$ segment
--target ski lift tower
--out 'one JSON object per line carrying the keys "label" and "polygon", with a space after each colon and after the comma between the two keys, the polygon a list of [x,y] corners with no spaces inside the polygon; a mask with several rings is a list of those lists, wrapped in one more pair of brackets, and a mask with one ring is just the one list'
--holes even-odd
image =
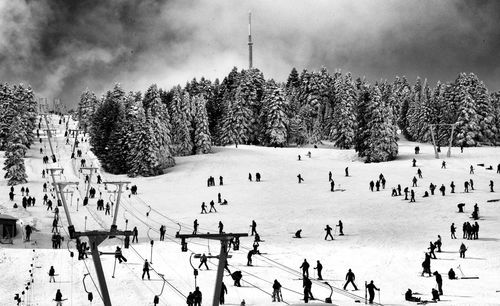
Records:
{"label": "ski lift tower", "polygon": [[[104,305],[108,306],[112,305],[104,274],[100,257],[101,253],[99,252],[98,247],[102,242],[109,238],[113,238],[116,236],[123,236],[128,237],[132,235],[132,231],[121,231],[117,229],[116,220],[117,219],[120,201],[120,193],[119,193],[115,209],[115,213],[111,227],[109,231],[99,231],[95,230],[91,231],[77,232],[71,220],[67,204],[63,196],[63,206],[67,217],[68,229],[70,235],[70,239],[76,239],[84,236],[89,238],[91,253],[95,268]],[[105,182],[105,184],[113,184],[117,185],[120,192],[123,186],[128,184],[131,182]],[[61,187],[57,189],[62,190],[65,186],[73,183],[59,182],[55,184]],[[128,248],[127,243],[124,248]]]}
{"label": "ski lift tower", "polygon": [[[68,130],[71,135],[72,133],[74,137],[74,141],[72,151],[72,156],[74,156],[76,145],[78,134],[78,133],[82,131],[81,129],[70,129]],[[69,122],[69,117],[68,119],[68,124]]]}
{"label": "ski lift tower", "polygon": [[54,152],[51,137],[52,139],[52,131],[56,131],[57,130],[53,129],[50,128],[47,116],[48,116],[47,113],[42,113],[44,114],[41,114],[44,118],[46,125],[47,128],[44,130],[47,132],[47,136],[49,144],[51,150],[52,156],[55,156],[55,154]]}
{"label": "ski lift tower", "polygon": [[224,270],[228,256],[227,252],[228,242],[232,239],[236,239],[238,242],[240,237],[248,237],[248,233],[233,233],[211,234],[210,233],[204,234],[181,234],[177,231],[176,238],[181,238],[181,250],[186,253],[187,249],[187,244],[186,239],[193,238],[209,239],[214,240],[218,240],[221,242],[220,255],[215,257],[219,259],[217,272],[215,288],[212,305],[215,306],[219,306],[219,300],[222,283],[223,278]]}
{"label": "ski lift tower", "polygon": [[87,186],[85,196],[86,197],[90,196],[89,195],[90,187],[92,178],[92,174],[95,172],[97,172],[98,168],[96,167],[81,167],[80,169],[82,173],[82,175],[85,175],[84,171],[88,171],[89,177],[89,181],[88,179]]}

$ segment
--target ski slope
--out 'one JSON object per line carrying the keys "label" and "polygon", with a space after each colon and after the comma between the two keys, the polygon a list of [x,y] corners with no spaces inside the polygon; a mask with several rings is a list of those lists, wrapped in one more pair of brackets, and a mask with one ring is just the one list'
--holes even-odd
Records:
{"label": "ski slope", "polygon": [[[246,256],[254,237],[242,238],[239,251],[230,251],[229,269],[243,271],[242,288],[234,287],[230,277],[224,276],[228,292],[225,305],[239,305],[243,298],[247,305],[301,305],[302,289],[300,266],[305,258],[311,264],[310,275],[316,277],[315,264],[318,259],[323,265],[323,276],[335,289],[331,300],[338,305],[354,305],[364,294],[364,282],[372,280],[381,290],[374,301],[386,305],[411,305],[404,301],[404,293],[409,287],[425,300],[431,300],[431,290],[436,284],[434,278],[421,277],[421,263],[430,241],[436,241],[438,233],[443,239],[442,253],[436,253],[438,259],[431,261],[431,269],[442,273],[444,294],[439,303],[445,305],[500,305],[500,263],[499,202],[485,202],[500,197],[500,192],[490,193],[488,183],[492,179],[500,190],[500,174],[496,174],[496,166],[500,161],[500,148],[465,148],[462,154],[458,148],[452,148],[452,157],[441,156],[447,163],[447,169],[441,169],[441,159],[435,159],[432,146],[420,143],[421,154],[414,156],[415,142],[399,141],[399,159],[388,163],[366,164],[358,160],[354,151],[333,149],[327,146],[320,148],[271,148],[248,146],[214,147],[212,154],[176,158],[177,165],[161,177],[133,178],[100,172],[104,181],[126,180],[138,186],[138,195],[129,197],[129,190],[123,195],[118,218],[119,229],[138,227],[139,243],[122,252],[129,262],[116,265],[115,278],[112,279],[114,256],[103,255],[102,260],[113,305],[153,305],[153,297],[161,292],[163,283],[155,271],[165,275],[166,282],[159,305],[185,305],[185,296],[194,289],[194,278],[190,260],[191,252],[217,255],[221,246],[214,241],[195,239],[188,241],[189,252],[181,252],[180,240],[175,238],[175,232],[191,233],[194,219],[198,219],[200,232],[217,232],[217,223],[222,220],[226,232],[250,233],[250,222],[255,219],[262,242],[259,249],[265,255],[253,257],[253,267],[246,267]],[[0,213],[12,215],[36,227],[31,242],[24,242],[19,234],[12,245],[0,245],[0,267],[4,281],[0,289],[0,305],[13,305],[13,294],[19,293],[31,277],[29,272],[32,262],[34,283],[26,296],[26,305],[56,305],[52,300],[58,287],[67,300],[64,305],[89,305],[82,281],[84,274],[89,273],[98,284],[91,259],[80,261],[70,255],[68,248],[77,253],[73,242],[68,245],[66,237],[60,250],[51,249],[51,227],[53,214],[42,205],[42,156],[39,152],[40,144],[36,143],[29,151],[25,160],[31,193],[37,197],[36,207],[13,209],[8,197],[7,180],[1,180]],[[52,125],[59,130],[53,142],[59,162],[48,166],[65,168],[60,180],[79,181],[79,189],[74,191],[70,212],[77,231],[92,229],[109,229],[113,219],[96,210],[96,199],[91,199],[89,206],[76,208],[77,198],[85,196],[84,177],[79,172],[80,160],[70,160],[72,144],[65,145],[64,126],[53,116]],[[203,294],[203,305],[211,305],[217,261],[213,259],[209,261],[210,270],[198,272],[197,283]],[[391,197],[391,189],[398,185],[409,186],[418,169],[411,166],[413,157],[424,174],[416,189],[416,203],[410,203],[401,197]],[[479,240],[462,240],[461,225],[471,217],[473,203],[478,203],[480,210]],[[218,192],[230,203],[226,206],[216,205],[217,213],[200,214],[201,202],[217,201]],[[326,223],[334,228],[340,219],[344,224],[344,236],[335,235],[334,241],[324,241]],[[359,291],[341,291],[348,268],[355,273]],[[283,285],[282,293],[286,303],[271,303],[272,283],[276,278]],[[314,280],[312,290],[313,296],[322,301],[330,295],[330,288]],[[387,178],[386,189],[370,193],[368,182],[377,180],[380,172]],[[444,198],[436,189],[436,196],[421,198],[431,182],[439,187],[444,183],[447,190]],[[141,281],[143,259],[150,259],[152,255],[151,281]],[[79,144],[88,165],[99,166],[98,162],[88,148],[88,142]],[[117,238],[105,241],[99,249],[104,252],[112,252],[124,242]],[[447,272],[452,267],[460,277],[459,264],[465,276],[478,276],[479,279],[447,280]],[[94,295],[93,305],[103,305],[91,278],[87,277],[84,284]],[[115,196],[96,183],[94,175],[93,184],[107,202]],[[475,191],[463,194],[463,181],[474,179]],[[57,272],[56,283],[49,283],[47,273],[52,264]],[[463,241],[468,248],[465,259],[459,259],[458,248]],[[457,227],[457,240],[450,240],[449,227],[453,221]],[[167,227],[166,240],[159,242],[159,229],[162,224]],[[262,174],[261,182],[248,182],[249,171],[255,179],[256,171]],[[333,173],[336,191],[330,193],[329,170]],[[207,188],[206,181],[209,176],[215,176],[216,186]],[[464,214],[458,214],[456,205],[461,202],[466,203]],[[302,239],[291,238],[298,229],[302,229]],[[457,186],[455,194],[449,194],[452,179]],[[493,171],[480,167],[479,163],[495,167]],[[305,181],[298,185],[296,176],[300,173]],[[475,165],[475,174],[469,175],[469,165]],[[344,167],[349,167],[350,177],[344,177]],[[220,175],[224,176],[224,186],[218,184]],[[46,137],[42,137],[44,147],[49,150]],[[61,212],[63,226],[67,227],[65,215]],[[197,268],[200,262],[194,258],[192,264]],[[154,239],[152,254],[149,236]],[[70,128],[75,127],[77,122],[70,121]],[[16,194],[16,203],[20,204],[20,196]],[[309,150],[312,158],[305,157]]]}

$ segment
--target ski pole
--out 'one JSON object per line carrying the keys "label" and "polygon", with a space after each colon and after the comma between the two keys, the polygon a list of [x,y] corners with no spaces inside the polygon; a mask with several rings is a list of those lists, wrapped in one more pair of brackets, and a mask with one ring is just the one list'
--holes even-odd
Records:
{"label": "ski pole", "polygon": [[379,292],[379,304],[381,304],[381,296],[380,289],[378,290]]}

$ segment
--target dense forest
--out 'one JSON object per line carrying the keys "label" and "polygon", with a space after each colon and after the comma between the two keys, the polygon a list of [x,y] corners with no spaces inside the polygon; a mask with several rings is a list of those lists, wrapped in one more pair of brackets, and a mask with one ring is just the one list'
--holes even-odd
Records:
{"label": "dense forest", "polygon": [[6,171],[4,176],[8,181],[8,185],[22,184],[27,182],[27,177],[24,162],[24,158],[28,149],[35,139],[34,132],[36,128],[37,110],[37,105],[34,94],[31,88],[21,85],[12,85],[0,83],[0,149],[5,151],[4,171]]}
{"label": "dense forest", "polygon": [[[265,77],[259,69],[240,70],[234,68],[223,80],[193,79],[183,87],[179,85],[168,90],[152,85],[144,92],[125,92],[118,84],[101,98],[88,90],[82,94],[78,108],[80,126],[90,133],[93,150],[106,170],[115,173],[149,176],[163,173],[165,169],[174,165],[174,156],[209,153],[212,145],[247,144],[280,147],[295,145],[317,144],[328,140],[341,149],[354,148],[365,162],[379,162],[395,159],[398,152],[397,139],[402,135],[410,141],[431,142],[430,124],[455,124],[453,144],[457,146],[495,145],[500,143],[500,92],[490,93],[482,81],[473,74],[460,73],[455,81],[444,83],[439,82],[432,87],[427,81],[418,78],[411,85],[405,77],[396,77],[393,82],[383,81],[369,83],[364,79],[352,77],[350,73],[329,73],[325,68],[312,72],[304,70],[299,74],[295,67],[284,84]],[[438,125],[433,129],[437,144],[446,145],[450,140],[451,126]]]}

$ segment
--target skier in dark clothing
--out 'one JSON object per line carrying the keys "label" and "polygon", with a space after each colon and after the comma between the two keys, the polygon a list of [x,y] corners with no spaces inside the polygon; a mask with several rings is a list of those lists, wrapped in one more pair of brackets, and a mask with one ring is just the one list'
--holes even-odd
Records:
{"label": "skier in dark clothing", "polygon": [[451,239],[456,239],[455,232],[456,232],[456,228],[454,224],[453,222],[451,226],[450,225]]}
{"label": "skier in dark clothing", "polygon": [[399,196],[403,195],[401,193],[401,189],[402,189],[400,184],[399,183],[397,187],[398,195]]}
{"label": "skier in dark clothing", "polygon": [[348,177],[349,175],[349,171],[347,166],[345,169],[345,176]]}
{"label": "skier in dark clothing", "polygon": [[251,229],[251,234],[252,236],[256,234],[257,234],[256,229],[257,224],[256,224],[255,220],[252,220]]}
{"label": "skier in dark clothing", "polygon": [[413,297],[413,294],[411,289],[408,289],[406,293],[405,294],[405,300],[407,301],[416,302],[420,302],[421,300],[421,299],[417,297]]}
{"label": "skier in dark clothing", "polygon": [[304,278],[309,276],[308,270],[310,266],[306,259],[304,259],[304,261],[300,267],[298,267],[302,269],[302,274]]}
{"label": "skier in dark clothing", "polygon": [[211,200],[210,204],[210,208],[209,213],[213,212],[212,211],[213,208],[214,212],[218,212],[217,211],[214,205],[215,204],[213,200]]}
{"label": "skier in dark clothing", "polygon": [[323,267],[319,260],[317,260],[317,265],[314,269],[318,270],[317,271],[318,276],[318,280],[323,280],[322,276],[321,272],[322,274],[322,269]]}
{"label": "skier in dark clothing", "polygon": [[222,304],[220,305],[225,304],[225,294],[227,294],[227,288],[224,283],[223,281],[221,285],[221,290],[220,294],[219,303]]}
{"label": "skier in dark clothing", "polygon": [[193,223],[193,234],[197,234],[198,224],[199,226],[198,221],[196,218]]}
{"label": "skier in dark clothing", "polygon": [[335,183],[332,179],[330,182],[331,188],[331,192],[334,192],[335,184]]}
{"label": "skier in dark clothing", "polygon": [[463,244],[465,243],[462,243],[459,249],[460,258],[465,258],[465,252],[467,251],[467,247]]}
{"label": "skier in dark clothing", "polygon": [[439,190],[440,190],[440,191],[442,194],[442,196],[445,196],[445,187],[443,183],[442,185]]}
{"label": "skier in dark clothing", "polygon": [[397,192],[396,188],[393,187],[392,189],[391,196],[393,197],[397,196]]}
{"label": "skier in dark clothing", "polygon": [[222,187],[223,183],[223,178],[221,175],[219,178],[219,185],[221,185]]}
{"label": "skier in dark clothing", "polygon": [[332,173],[330,170],[328,176],[329,174],[329,181],[332,181]]}
{"label": "skier in dark clothing", "polygon": [[26,234],[26,241],[30,241],[31,239],[31,234],[32,230],[30,225],[28,223],[25,228]]}
{"label": "skier in dark clothing", "polygon": [[201,209],[201,214],[206,213],[204,214],[208,213],[206,210],[206,206],[205,202],[202,202]]}
{"label": "skier in dark clothing", "polygon": [[434,195],[434,192],[436,188],[436,187],[437,186],[432,183],[430,183],[429,188],[431,192],[431,195]]}
{"label": "skier in dark clothing", "polygon": [[415,202],[415,193],[413,189],[412,189],[410,193],[410,203],[413,202]]}
{"label": "skier in dark clothing", "polygon": [[194,304],[194,300],[192,291],[191,293],[190,291],[187,297],[186,302],[186,304],[189,306],[193,306]]}
{"label": "skier in dark clothing", "polygon": [[494,184],[493,180],[490,180],[489,186],[490,188],[490,192],[494,192],[493,186],[494,188]]}
{"label": "skier in dark clothing", "polygon": [[247,266],[252,266],[252,256],[254,255],[254,251],[252,250],[250,250],[247,254]]}
{"label": "skier in dark clothing", "polygon": [[430,254],[431,258],[436,259],[436,255],[435,255],[434,251],[436,248],[436,247],[432,241],[430,243],[430,247],[427,249],[431,250],[429,252],[429,256]]}
{"label": "skier in dark clothing", "polygon": [[411,186],[413,187],[417,187],[417,178],[414,176],[412,180],[413,185]]}
{"label": "skier in dark clothing", "polygon": [[261,175],[258,171],[255,175],[256,179],[256,182],[260,182],[261,178]]}
{"label": "skier in dark clothing", "polygon": [[149,281],[150,279],[150,275],[149,271],[150,265],[147,259],[146,258],[143,266],[143,269],[142,280],[144,280],[144,277],[147,273],[148,279]]}
{"label": "skier in dark clothing", "polygon": [[297,176],[299,185],[303,180],[304,182],[304,180],[301,175],[302,174],[298,174]]}
{"label": "skier in dark clothing", "polygon": [[234,281],[234,286],[241,287],[241,283],[240,282],[242,278],[242,272],[240,271],[236,271],[232,273],[231,276]]}
{"label": "skier in dark clothing", "polygon": [[376,191],[380,191],[380,180],[377,180],[375,184],[376,190]]}
{"label": "skier in dark clothing", "polygon": [[469,191],[469,183],[470,182],[466,181],[464,183],[464,192],[468,193]]}
{"label": "skier in dark clothing", "polygon": [[53,281],[54,283],[56,282],[55,279],[55,270],[53,266],[51,266],[49,270],[49,274],[48,272],[49,278],[49,283]]}
{"label": "skier in dark clothing", "polygon": [[165,234],[166,230],[164,225],[161,225],[160,228],[160,241],[164,241]]}
{"label": "skier in dark clothing", "polygon": [[115,252],[115,257],[119,262],[121,265],[122,261],[127,262],[127,259],[123,256],[121,248],[117,246]]}
{"label": "skier in dark clothing", "polygon": [[470,174],[474,174],[474,168],[471,164],[470,169]]}
{"label": "skier in dark clothing", "polygon": [[367,289],[369,294],[369,304],[373,304],[373,302],[375,295],[375,290],[380,291],[380,289],[375,286],[373,282],[373,280],[371,280],[371,282],[367,285],[366,286]]}
{"label": "skier in dark clothing", "polygon": [[273,294],[272,296],[273,300],[271,301],[276,302],[281,302],[282,298],[281,293],[281,287],[282,287],[280,283],[275,279],[273,285]]}
{"label": "skier in dark clothing", "polygon": [[417,163],[416,159],[413,159],[412,162],[412,167],[416,167],[416,161]]}
{"label": "skier in dark clothing", "polygon": [[251,183],[252,181],[252,175],[250,172],[248,175],[248,179]]}
{"label": "skier in dark clothing", "polygon": [[135,240],[136,244],[138,241],[138,232],[137,227],[134,227],[132,232],[133,232],[132,244]]}
{"label": "skier in dark clothing", "polygon": [[311,280],[308,277],[304,277],[303,283],[304,293],[304,302],[307,303],[308,303],[309,299],[314,300],[314,298],[311,291],[312,284]]}
{"label": "skier in dark clothing", "polygon": [[207,258],[205,254],[203,253],[201,257],[200,258],[200,262],[199,269],[201,269],[202,265],[205,265],[206,269],[209,270],[209,268],[207,264]]}
{"label": "skier in dark clothing", "polygon": [[193,291],[193,295],[194,305],[192,306],[201,306],[202,300],[202,294],[198,287],[197,286],[194,292]]}
{"label": "skier in dark clothing", "polygon": [[57,289],[56,295],[54,301],[57,301],[56,306],[62,306],[62,300],[63,302],[62,294],[60,290],[61,289]]}
{"label": "skier in dark clothing", "polygon": [[450,280],[452,280],[457,279],[456,275],[453,269],[451,268],[448,273],[448,276]]}
{"label": "skier in dark clothing", "polygon": [[446,161],[442,161],[442,164],[441,169],[446,169]]}
{"label": "skier in dark clothing", "polygon": [[221,193],[218,193],[218,203],[221,204],[222,202]]}
{"label": "skier in dark clothing", "polygon": [[299,229],[295,234],[295,238],[302,238],[301,235],[302,229]]}
{"label": "skier in dark clothing", "polygon": [[346,275],[346,282],[343,288],[345,291],[346,289],[348,284],[351,283],[355,289],[355,290],[359,290],[358,289],[354,282],[355,278],[355,274],[349,269],[347,274]]}
{"label": "skier in dark clothing", "polygon": [[406,187],[404,189],[405,196],[405,200],[408,200],[408,197],[409,189],[410,188]]}
{"label": "skier in dark clothing", "polygon": [[325,238],[324,238],[326,241],[328,237],[330,237],[332,241],[333,239],[334,241],[334,239],[331,233],[332,229],[329,225],[326,225],[326,228],[324,229],[326,232]]}
{"label": "skier in dark clothing", "polygon": [[108,201],[106,204],[105,216],[106,215],[110,215],[110,205]]}
{"label": "skier in dark clothing", "polygon": [[374,185],[375,185],[373,181],[374,180],[370,181],[369,186],[370,191],[372,191],[373,193],[374,189]]}
{"label": "skier in dark clothing", "polygon": [[222,234],[223,232],[223,228],[224,226],[222,222],[220,220],[218,226],[219,230],[219,234]]}
{"label": "skier in dark clothing", "polygon": [[421,169],[419,168],[418,167],[417,173],[419,178],[423,178]]}
{"label": "skier in dark clothing", "polygon": [[441,252],[441,248],[442,244],[441,236],[439,235],[438,234],[438,238],[434,244],[437,248],[437,252]]}
{"label": "skier in dark clothing", "polygon": [[423,262],[422,261],[422,266],[423,270],[421,276],[424,276],[425,273],[428,273],[429,277],[431,276],[431,258],[429,254],[427,253],[425,253],[425,258]]}
{"label": "skier in dark clothing", "polygon": [[432,274],[436,276],[435,277],[437,283],[439,295],[443,295],[442,284],[442,278],[438,271],[436,271]]}
{"label": "skier in dark clothing", "polygon": [[340,227],[339,228],[339,236],[343,236],[344,235],[343,230],[343,224],[341,220],[339,220],[339,222],[336,226]]}
{"label": "skier in dark clothing", "polygon": [[434,288],[432,288],[431,292],[432,296],[432,300],[435,302],[440,301],[439,292]]}
{"label": "skier in dark clothing", "polygon": [[450,185],[451,189],[451,193],[455,193],[454,188],[455,190],[455,185],[453,181],[452,181]]}
{"label": "skier in dark clothing", "polygon": [[474,183],[472,179],[469,179],[471,190],[474,190]]}

